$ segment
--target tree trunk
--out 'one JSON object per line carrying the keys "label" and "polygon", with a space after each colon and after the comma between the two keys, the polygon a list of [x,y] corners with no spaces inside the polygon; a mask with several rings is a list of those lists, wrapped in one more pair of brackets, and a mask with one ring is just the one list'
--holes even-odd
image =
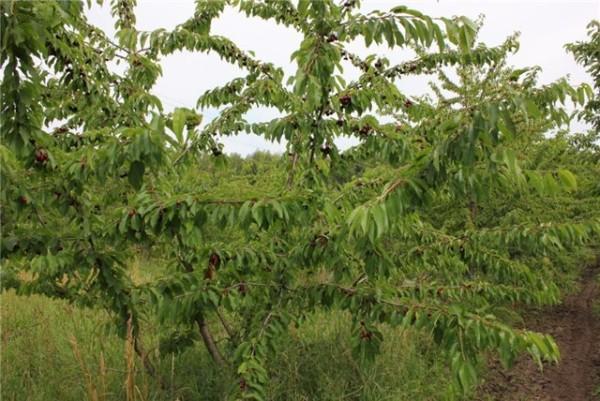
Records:
{"label": "tree trunk", "polygon": [[221,366],[225,366],[226,362],[215,343],[211,333],[202,315],[196,321],[198,325],[200,333],[204,343],[212,358],[217,364]]}

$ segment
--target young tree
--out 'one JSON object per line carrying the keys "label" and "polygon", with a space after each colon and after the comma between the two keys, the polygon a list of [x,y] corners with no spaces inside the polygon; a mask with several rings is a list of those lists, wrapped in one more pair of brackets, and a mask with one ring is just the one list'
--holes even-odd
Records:
{"label": "young tree", "polygon": [[567,50],[573,54],[578,63],[583,65],[591,76],[593,80],[596,92],[593,99],[588,102],[582,115],[586,121],[593,125],[596,132],[600,131],[600,48],[600,21],[594,20],[589,23],[588,28],[589,42],[582,41],[566,45]]}
{"label": "young tree", "polygon": [[[434,19],[401,5],[386,12],[360,13],[358,0],[337,4],[330,0],[261,2],[245,0],[198,1],[194,15],[172,31],[139,32],[135,27],[134,0],[112,1],[118,44],[87,23],[80,2],[2,2],[2,147],[3,285],[112,309],[123,333],[128,321],[133,326],[137,349],[151,372],[153,368],[139,341],[139,317],[146,313],[171,326],[188,329],[195,326],[214,362],[233,369],[239,381],[239,397],[264,400],[270,359],[292,323],[299,324],[314,310],[342,309],[352,316],[356,358],[364,362],[375,356],[382,340],[380,325],[400,326],[430,333],[447,353],[457,383],[466,389],[476,383],[475,360],[484,351],[496,351],[507,364],[519,353],[528,352],[538,361],[558,359],[558,348],[549,336],[509,326],[493,313],[509,302],[544,304],[558,300],[555,282],[519,255],[526,253],[541,257],[556,249],[584,244],[600,231],[597,217],[585,221],[543,222],[500,222],[480,217],[479,209],[500,190],[514,186],[521,194],[539,186],[539,192],[575,189],[575,179],[569,171],[524,171],[514,149],[567,119],[560,106],[566,96],[581,104],[590,93],[585,87],[573,89],[564,81],[540,88],[526,71],[505,69],[502,62],[514,39],[496,49],[474,44],[477,26],[466,18]],[[160,73],[159,58],[181,50],[212,53],[247,70],[246,75],[201,95],[198,107],[223,107],[218,117],[202,126],[198,112],[181,108],[167,115],[150,90]],[[242,13],[282,24],[303,34],[302,43],[292,56],[298,68],[286,82],[282,69],[247,54],[226,38],[211,34],[211,22],[227,7],[235,7]],[[217,138],[245,131],[287,142],[288,154],[279,165],[261,170],[270,158],[259,158],[242,174],[223,173],[216,169],[226,159]],[[459,66],[460,85],[444,84],[459,93],[458,100],[442,99],[437,104],[402,94],[395,82],[407,75],[436,71],[446,65]],[[156,248],[170,268],[163,278],[137,285],[129,279],[125,268],[134,243]],[[346,49],[347,43],[359,38],[371,44],[417,48],[417,58],[394,66],[384,57],[355,55]],[[275,106],[283,115],[269,122],[246,122],[245,113],[256,106]],[[359,146],[341,153],[333,140],[342,135],[359,138]],[[112,73],[108,63],[119,60],[129,66],[122,76]],[[228,338],[225,347],[215,342],[215,324],[221,325]],[[345,82],[343,66],[361,71],[357,81]],[[63,125],[51,132],[44,124],[58,121]],[[207,154],[216,166],[207,167]]]}

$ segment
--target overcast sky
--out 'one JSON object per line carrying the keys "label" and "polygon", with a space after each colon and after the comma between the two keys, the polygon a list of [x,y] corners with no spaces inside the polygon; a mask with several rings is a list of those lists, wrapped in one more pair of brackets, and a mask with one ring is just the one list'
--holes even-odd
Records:
{"label": "overcast sky", "polygon": [[[421,11],[433,17],[440,16],[465,15],[475,20],[482,13],[486,18],[478,39],[490,46],[499,45],[507,36],[520,31],[521,50],[509,59],[510,63],[519,67],[538,65],[542,67],[541,84],[569,75],[572,85],[592,80],[564,49],[563,44],[586,39],[586,26],[591,20],[600,18],[600,0],[527,1],[491,0],[425,0],[421,1],[379,0],[363,0],[363,11],[384,10],[402,4]],[[221,60],[214,54],[194,54],[187,52],[179,52],[162,59],[163,74],[152,91],[162,100],[166,109],[182,106],[193,108],[199,96],[205,91],[244,75],[244,71]],[[289,56],[298,46],[301,40],[301,34],[280,25],[255,18],[248,18],[232,9],[227,9],[218,20],[213,21],[211,33],[228,37],[244,50],[253,50],[259,60],[272,62],[289,73],[294,72]],[[194,0],[138,0],[136,11],[138,30],[171,29],[194,14]],[[284,151],[285,145],[267,142],[258,137],[250,135],[240,135],[223,139],[226,151],[247,155],[257,150]],[[88,11],[89,21],[105,30],[110,36],[114,35],[114,22],[110,14],[110,8],[106,1],[103,7],[95,5]],[[378,53],[387,57],[394,63],[404,60],[412,54],[408,51],[394,49],[390,51],[386,46],[374,47],[365,52],[364,41],[350,44],[349,49],[363,54]],[[421,95],[427,91],[427,76],[409,78],[399,83],[400,90],[412,95]],[[258,109],[250,112],[247,116],[248,121],[267,121],[277,116],[276,110]],[[205,120],[214,117],[216,111],[208,110],[205,114]],[[351,145],[353,141],[341,140],[339,144],[343,147]],[[357,74],[348,69],[348,77],[353,78]]]}

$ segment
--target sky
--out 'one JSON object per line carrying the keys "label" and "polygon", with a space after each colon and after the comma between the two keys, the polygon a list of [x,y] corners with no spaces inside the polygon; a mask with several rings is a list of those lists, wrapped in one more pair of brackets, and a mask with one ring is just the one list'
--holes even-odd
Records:
{"label": "sky", "polygon": [[[509,35],[520,31],[520,51],[509,58],[509,63],[517,67],[541,66],[540,84],[544,84],[565,76],[569,77],[571,84],[591,83],[591,79],[564,49],[564,44],[586,39],[586,25],[593,19],[600,19],[600,0],[423,0],[419,1],[383,0],[362,0],[362,11],[383,10],[402,4],[418,10],[432,17],[462,15],[475,19],[482,14],[485,18],[478,40],[490,46],[499,45]],[[202,54],[186,52],[178,52],[163,58],[161,65],[163,73],[152,90],[159,97],[167,111],[176,107],[195,108],[196,101],[205,91],[224,84],[234,78],[244,76],[244,71],[219,59],[216,54]],[[290,75],[294,68],[289,56],[298,46],[302,38],[299,33],[270,21],[247,17],[230,8],[214,21],[210,33],[227,37],[235,42],[241,49],[255,52],[257,59],[274,63]],[[172,29],[194,14],[194,0],[138,0],[136,12],[138,30]],[[223,138],[226,152],[247,155],[259,150],[283,152],[286,144],[272,143],[254,135],[242,134]],[[392,63],[405,60],[412,55],[411,50],[395,49],[391,50],[383,45],[366,49],[362,40],[347,45],[348,50],[364,55],[376,53],[389,58]],[[110,5],[105,2],[103,6],[94,5],[87,12],[89,20],[110,35],[114,36],[114,21],[110,14]],[[403,80],[397,85],[407,95],[421,95],[428,92],[429,76],[415,76]],[[249,121],[268,121],[278,116],[276,109],[260,108],[249,112],[245,118]],[[355,144],[352,139],[340,138],[336,143],[343,149]],[[205,122],[217,115],[217,110],[207,110],[203,112]],[[356,78],[357,72],[346,68],[347,79]]]}

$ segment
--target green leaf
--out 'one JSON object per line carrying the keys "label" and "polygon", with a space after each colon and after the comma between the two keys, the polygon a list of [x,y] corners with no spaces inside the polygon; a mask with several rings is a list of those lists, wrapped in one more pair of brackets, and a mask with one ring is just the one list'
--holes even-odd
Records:
{"label": "green leaf", "polygon": [[473,365],[470,361],[463,361],[458,370],[459,379],[461,386],[465,392],[467,391],[475,385],[477,381],[477,374],[475,369]]}
{"label": "green leaf", "polygon": [[245,201],[239,211],[239,219],[241,223],[245,222],[249,215],[252,207],[252,202],[250,201]]}
{"label": "green leaf", "polygon": [[387,215],[385,208],[385,204],[381,204],[371,209],[371,212],[375,221],[377,229],[377,238],[384,234],[387,230]]}
{"label": "green leaf", "polygon": [[559,188],[559,187],[556,181],[552,176],[552,174],[548,173],[547,172],[544,176],[544,185],[545,189],[548,194],[554,194],[558,192]]}
{"label": "green leaf", "polygon": [[564,169],[559,169],[558,171],[558,175],[560,179],[563,184],[569,191],[578,189],[577,188],[577,183],[575,175],[568,170]]}
{"label": "green leaf", "polygon": [[501,109],[500,114],[501,115],[503,124],[500,124],[500,130],[510,138],[514,137],[516,134],[516,127],[510,115],[506,109]]}
{"label": "green leaf", "polygon": [[259,227],[262,226],[264,219],[264,211],[260,202],[256,202],[252,208],[251,213],[256,223]]}
{"label": "green leaf", "polygon": [[145,171],[145,167],[144,163],[138,160],[136,160],[131,163],[128,175],[128,180],[131,185],[137,190],[141,188],[143,181],[143,176]]}
{"label": "green leaf", "polygon": [[361,207],[360,221],[360,225],[364,234],[367,234],[368,230],[369,214],[367,209],[363,207],[362,209]]}
{"label": "green leaf", "polygon": [[185,124],[187,113],[185,109],[177,108],[173,114],[173,118],[172,127],[175,134],[179,143],[182,144],[183,142],[183,129]]}

